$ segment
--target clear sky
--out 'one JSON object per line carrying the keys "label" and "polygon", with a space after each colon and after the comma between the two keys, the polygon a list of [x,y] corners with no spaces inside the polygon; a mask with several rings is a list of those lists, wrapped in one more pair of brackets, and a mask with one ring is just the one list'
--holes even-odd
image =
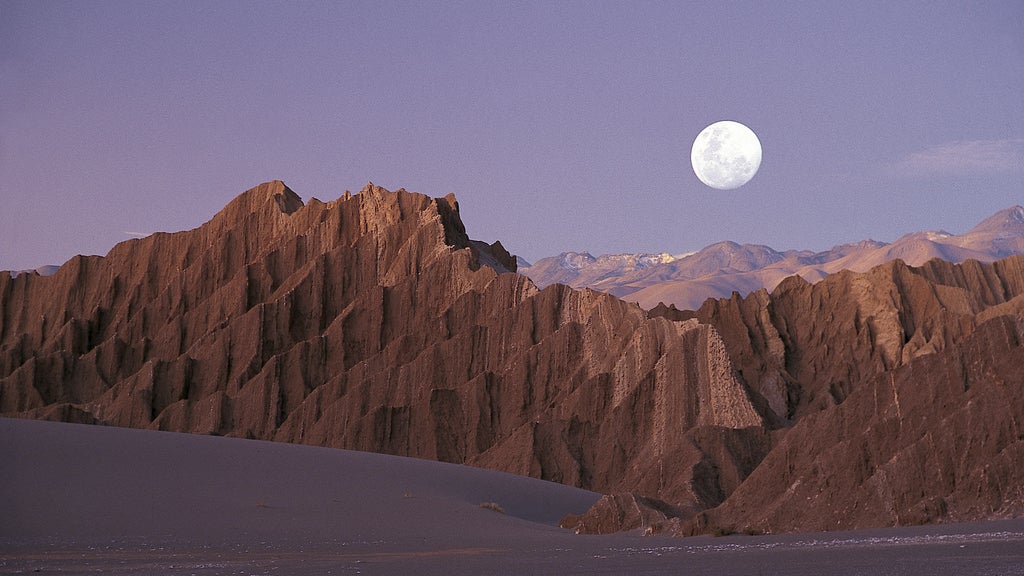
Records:
{"label": "clear sky", "polygon": [[[265,180],[282,179],[303,198],[333,199],[368,182],[440,196],[456,193],[471,237],[501,243],[529,261],[566,251],[681,253],[724,239],[788,248],[821,249],[866,238],[889,241],[906,232],[942,228],[958,234],[1001,208],[1024,202],[1024,1],[752,2],[429,2],[0,1],[0,270],[61,263],[77,253],[101,254],[135,234],[190,229],[207,220],[236,195]],[[691,142],[706,125],[725,118],[742,122],[757,132],[764,150],[760,172],[738,190],[718,191],[700,184],[689,164]]]}

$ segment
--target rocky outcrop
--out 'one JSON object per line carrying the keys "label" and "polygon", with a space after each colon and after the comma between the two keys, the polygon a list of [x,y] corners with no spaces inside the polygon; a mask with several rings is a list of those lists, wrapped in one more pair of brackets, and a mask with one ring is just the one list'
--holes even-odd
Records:
{"label": "rocky outcrop", "polygon": [[[667,531],[688,534],[722,530],[769,531],[809,531],[1016,516],[1024,513],[1021,476],[1007,467],[1024,438],[1016,423],[1024,417],[1021,345],[1020,329],[1024,322],[1024,257],[1015,256],[987,265],[972,260],[960,265],[935,260],[915,269],[895,260],[861,275],[844,271],[813,285],[791,277],[770,294],[761,291],[744,298],[709,301],[698,311],[681,311],[662,306],[649,312],[653,315],[714,324],[750,393],[781,441],[720,507],[698,515],[690,521],[668,525]],[[924,471],[935,471],[946,483],[923,482]]]}
{"label": "rocky outcrop", "polygon": [[604,495],[585,513],[580,515],[574,514],[566,515],[560,523],[560,527],[574,530],[578,534],[607,534],[638,529],[642,529],[647,533],[653,533],[652,527],[662,525],[670,519],[678,516],[678,512],[665,503],[629,493]]}
{"label": "rocky outcrop", "polygon": [[[758,437],[750,429],[725,431],[729,451],[716,450],[705,444],[698,452],[715,474],[719,487],[693,492],[703,494],[669,511],[655,507],[666,519],[645,516],[644,524],[604,503],[572,524],[577,531],[604,531],[620,520],[624,529],[643,526],[653,532],[681,534],[846,529],[939,521],[968,520],[1024,514],[1020,495],[1024,482],[1005,465],[1016,453],[1020,435],[1012,421],[1024,421],[1024,409],[1010,395],[1024,393],[1019,376],[1024,373],[1013,326],[1024,324],[1024,257],[1016,256],[987,265],[972,260],[960,265],[934,260],[916,269],[896,260],[862,274],[842,272],[813,285],[793,276],[770,294],[762,290],[745,297],[708,301],[696,312],[661,306],[649,311],[650,316],[714,326],[765,425]],[[946,485],[919,485],[921,470],[934,468],[937,456],[924,448],[940,448],[959,461],[957,491]],[[885,410],[878,398],[894,398],[892,388],[900,383],[915,392],[897,394],[901,410],[869,428],[855,429],[871,420],[871,409]],[[994,420],[995,429],[978,429],[977,420],[995,403],[1008,401],[1002,415]],[[940,384],[970,388],[980,397],[950,395]],[[971,410],[974,416],[954,418],[932,405],[938,398],[945,410]],[[988,383],[1003,382],[1011,390],[972,385],[972,377]],[[746,462],[731,474],[723,473],[724,462]],[[912,434],[898,422],[913,417],[918,426]],[[960,454],[965,442],[984,448]],[[963,366],[984,365],[968,378]],[[967,478],[972,478],[973,497],[963,492]],[[735,450],[739,446],[754,446],[750,455]],[[985,444],[990,438],[1004,438],[1001,445]],[[886,467],[891,458],[900,458],[900,466]],[[720,482],[726,476],[736,479],[731,485]],[[980,474],[987,478],[985,486],[975,479]]]}
{"label": "rocky outcrop", "polygon": [[516,259],[500,245],[470,240],[454,197],[436,198],[372,186],[329,202],[303,201],[279,181],[249,189],[199,229],[127,241],[103,257],[75,257],[52,275],[0,273],[0,411],[2,415],[245,437],[382,452],[474,465],[561,482],[611,494],[587,513],[565,521],[579,533],[642,529],[655,533],[813,530],[1024,515],[1020,474],[1023,366],[1024,256],[988,264],[933,261],[914,268],[896,260],[864,273],[841,272],[814,284],[790,277],[773,291],[709,301],[693,312],[662,306],[648,312],[605,293],[555,284],[541,289],[516,271]]}
{"label": "rocky outcrop", "polygon": [[1021,425],[1024,403],[1024,317],[1002,316],[986,322],[960,344],[934,354],[921,356],[894,371],[876,376],[852,393],[842,404],[801,420],[722,506],[700,514],[678,528],[681,534],[694,534],[725,526],[750,532],[815,531],[1015,517],[1024,514],[1024,429]]}
{"label": "rocky outcrop", "polygon": [[490,245],[468,239],[454,197],[436,198],[371,186],[328,203],[312,200],[308,205],[279,181],[246,191],[200,229],[124,242],[104,257],[74,258],[52,276],[0,274],[0,412],[11,415],[265,439],[358,449],[477,465],[604,491],[632,489],[701,510],[721,500],[722,486],[736,483],[736,466],[708,464],[726,449],[693,440],[694,431],[759,427],[763,420],[738,380],[719,333],[711,325],[648,317],[640,308],[599,292],[554,286],[539,291],[528,278],[514,274],[515,259],[497,243]]}
{"label": "rocky outcrop", "polygon": [[785,426],[804,416],[841,403],[863,381],[903,365],[917,357],[942,351],[971,334],[978,323],[999,315],[1019,313],[1024,291],[1024,257],[1015,256],[990,264],[969,261],[958,265],[936,259],[916,268],[895,260],[862,274],[845,271],[813,284],[792,276],[770,294],[762,290],[742,299],[737,293],[728,299],[709,300],[697,311],[682,311],[663,306],[651,310],[649,314],[678,320],[693,319],[713,325],[720,334],[744,384],[772,410],[765,416]]}

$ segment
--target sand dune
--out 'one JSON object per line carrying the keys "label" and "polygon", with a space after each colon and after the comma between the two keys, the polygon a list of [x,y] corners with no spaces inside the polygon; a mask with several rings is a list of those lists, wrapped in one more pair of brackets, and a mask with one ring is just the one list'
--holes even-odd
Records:
{"label": "sand dune", "polygon": [[[959,573],[1024,574],[1024,521],[833,534],[679,539],[649,538],[638,535],[578,536],[556,527],[563,514],[584,511],[599,495],[547,482],[462,466],[375,454],[215,437],[0,418],[0,573],[235,574],[567,574],[752,573],[775,574]],[[506,513],[479,506],[484,502],[498,503]]]}
{"label": "sand dune", "polygon": [[[5,492],[17,491],[18,499],[6,498],[0,504],[0,516],[7,518],[0,530],[3,538],[44,538],[56,535],[92,543],[122,538],[250,542],[254,539],[281,538],[298,542],[387,541],[391,544],[416,547],[429,540],[451,540],[461,546],[507,531],[556,529],[559,521],[567,512],[584,512],[600,495],[549,482],[469,467],[378,454],[217,437],[4,419],[0,425],[4,439],[3,458]],[[480,507],[480,503],[498,503],[505,514]]]}

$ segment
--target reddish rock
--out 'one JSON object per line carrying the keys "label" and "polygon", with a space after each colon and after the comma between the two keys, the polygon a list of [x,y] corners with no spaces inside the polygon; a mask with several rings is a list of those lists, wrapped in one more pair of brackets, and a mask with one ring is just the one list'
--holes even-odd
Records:
{"label": "reddish rock", "polygon": [[1021,514],[1021,437],[1021,312],[1024,307],[1024,257],[1013,257],[991,264],[930,262],[916,269],[895,261],[862,274],[839,273],[813,285],[794,277],[773,291],[708,302],[698,311],[644,310],[603,293],[554,285],[541,290],[515,270],[515,259],[498,243],[490,245],[468,238],[454,196],[438,199],[369,185],[358,194],[305,204],[281,182],[269,182],[242,194],[199,229],[123,242],[104,257],[75,257],[50,276],[0,274],[0,411],[3,415],[266,439],[390,453],[493,468],[619,495],[575,520],[582,532],[648,528],[653,532],[686,533],[732,529],[779,531],[977,519]]}
{"label": "reddish rock", "polygon": [[[307,206],[279,181],[248,190],[201,228],[121,243],[105,257],[75,258],[50,277],[0,275],[0,408],[3,414],[277,440],[375,451],[484,466],[600,490],[634,489],[702,509],[751,466],[715,465],[702,444],[692,439],[691,430],[759,427],[763,422],[736,376],[724,344],[711,325],[648,317],[640,308],[601,293],[555,286],[539,291],[527,278],[511,273],[516,261],[500,244],[488,245],[467,238],[454,196],[439,199],[371,186],[327,204],[313,199]],[[766,450],[742,450],[744,459],[759,459]]]}
{"label": "reddish rock", "polygon": [[1014,256],[988,265],[972,260],[959,265],[935,260],[915,269],[895,260],[865,273],[841,272],[812,285],[795,276],[786,280],[771,294],[759,290],[749,296],[707,301],[699,311],[680,311],[664,305],[651,310],[650,315],[676,319],[695,318],[716,327],[743,381],[772,412],[765,417],[791,423],[804,416],[840,403],[863,381],[900,366],[917,357],[941,351],[968,336],[979,322],[998,315],[1019,313],[1024,292],[1024,257]]}
{"label": "reddish rock", "polygon": [[924,355],[891,372],[877,376],[853,392],[842,404],[802,419],[722,506],[701,514],[680,529],[683,534],[695,534],[726,526],[761,532],[816,531],[1016,517],[1024,516],[1024,429],[1020,425],[1024,405],[1024,317],[1003,316],[983,324],[961,343],[936,354]]}
{"label": "reddish rock", "polygon": [[665,503],[628,493],[604,495],[583,515],[569,514],[561,520],[560,527],[573,530],[576,534],[607,534],[637,529],[642,529],[646,532],[654,532],[652,527],[660,526],[669,519],[676,516],[677,512]]}

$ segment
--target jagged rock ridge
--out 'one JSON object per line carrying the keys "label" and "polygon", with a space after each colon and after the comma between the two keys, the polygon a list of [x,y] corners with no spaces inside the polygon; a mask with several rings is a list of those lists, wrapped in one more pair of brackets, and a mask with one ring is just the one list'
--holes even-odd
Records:
{"label": "jagged rock ridge", "polygon": [[[612,494],[586,515],[566,521],[580,532],[637,528],[686,534],[732,527],[771,532],[1021,515],[1021,476],[1010,466],[1021,447],[1021,313],[1024,308],[1024,258],[1014,257],[991,264],[930,262],[917,269],[895,261],[862,274],[842,272],[813,285],[795,277],[773,291],[708,302],[697,312],[661,306],[649,312],[607,294],[555,285],[540,289],[515,271],[516,261],[500,244],[488,245],[468,238],[454,196],[438,199],[369,185],[358,194],[305,204],[281,182],[269,182],[245,193],[196,230],[125,241],[104,257],[74,258],[52,276],[0,274],[0,414],[257,438],[385,452],[471,464],[553,480]],[[937,470],[936,479],[915,492],[911,485],[922,470]],[[800,498],[814,495],[814,505],[800,509]],[[845,523],[822,523],[841,512]]]}
{"label": "jagged rock ridge", "polygon": [[[309,443],[474,464],[605,491],[633,489],[700,510],[718,502],[718,475],[731,482],[730,445],[744,454],[758,449],[727,441],[733,430],[762,424],[713,326],[648,317],[640,308],[601,293],[555,286],[540,291],[526,277],[510,273],[516,261],[498,244],[491,246],[467,238],[454,197],[439,199],[371,186],[327,204],[313,199],[308,205],[278,181],[246,191],[206,224],[194,230],[127,241],[104,257],[74,258],[52,276],[0,274],[0,412],[11,415]],[[693,481],[694,470],[713,461],[704,447],[723,457],[722,474]]]}

